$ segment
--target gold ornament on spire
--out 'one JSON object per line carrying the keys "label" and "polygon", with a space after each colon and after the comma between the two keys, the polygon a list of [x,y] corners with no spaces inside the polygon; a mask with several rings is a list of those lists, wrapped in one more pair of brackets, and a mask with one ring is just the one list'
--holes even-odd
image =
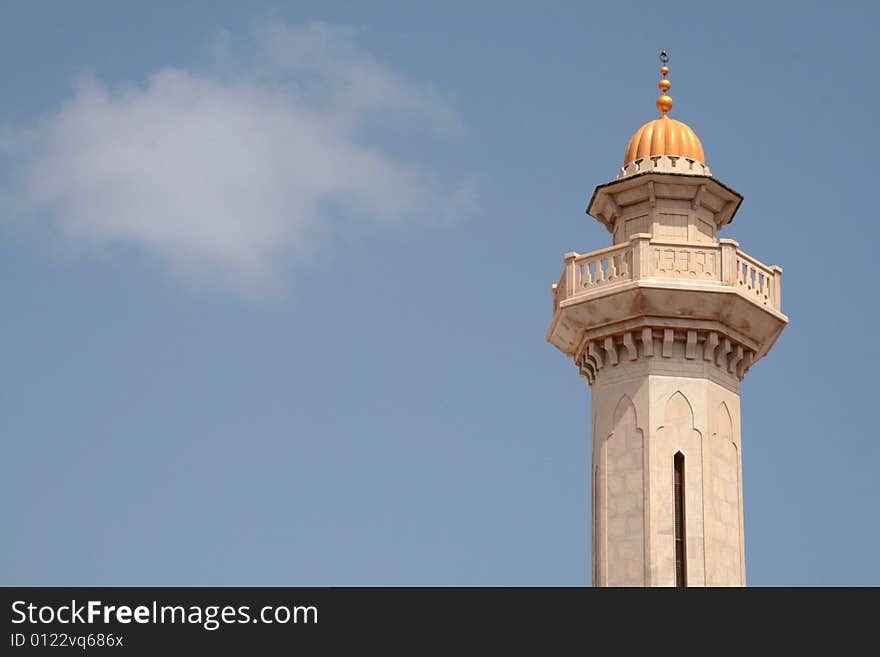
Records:
{"label": "gold ornament on spire", "polygon": [[666,77],[669,71],[667,64],[669,58],[665,49],[660,56],[661,65],[660,72],[662,77],[658,84],[661,94],[657,99],[656,104],[661,116],[643,125],[631,138],[626,149],[624,159],[624,167],[637,160],[659,156],[674,156],[688,158],[705,165],[705,158],[702,145],[698,137],[688,125],[667,116],[667,112],[673,107],[673,100],[667,93],[672,85]]}
{"label": "gold ornament on spire", "polygon": [[673,106],[673,100],[667,93],[671,86],[671,82],[666,77],[669,71],[667,64],[669,58],[667,53],[664,49],[660,55],[661,66],[660,70],[662,78],[659,82],[658,86],[662,94],[657,98],[656,105],[659,111],[663,114],[663,118],[666,118],[666,114]]}

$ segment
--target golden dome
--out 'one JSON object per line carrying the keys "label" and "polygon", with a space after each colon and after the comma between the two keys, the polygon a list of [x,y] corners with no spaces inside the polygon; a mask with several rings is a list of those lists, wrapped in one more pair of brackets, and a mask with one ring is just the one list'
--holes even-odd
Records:
{"label": "golden dome", "polygon": [[679,156],[692,159],[705,164],[705,159],[702,145],[698,137],[689,126],[679,121],[670,118],[664,113],[662,117],[649,122],[639,128],[630,140],[627,146],[624,159],[624,166],[639,159],[665,155]]}
{"label": "golden dome", "polygon": [[624,167],[637,160],[657,156],[678,156],[688,158],[706,164],[702,145],[699,139],[690,127],[683,123],[668,117],[667,113],[673,107],[673,99],[667,94],[672,85],[666,77],[669,71],[667,52],[662,50],[660,57],[662,65],[660,70],[662,77],[658,85],[662,95],[657,98],[656,106],[662,113],[661,117],[645,124],[634,134],[627,146],[624,159]]}

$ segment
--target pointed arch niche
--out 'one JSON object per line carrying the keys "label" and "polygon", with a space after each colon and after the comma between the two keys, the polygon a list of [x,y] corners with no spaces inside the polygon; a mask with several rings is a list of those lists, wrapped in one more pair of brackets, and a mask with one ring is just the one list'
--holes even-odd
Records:
{"label": "pointed arch niche", "polygon": [[645,502],[644,442],[643,431],[638,425],[635,405],[627,395],[623,395],[616,406],[613,417],[612,428],[603,444],[602,467],[604,471],[602,490],[602,537],[605,557],[604,570],[606,586],[645,586]]}
{"label": "pointed arch niche", "polygon": [[[702,503],[702,434],[695,427],[692,405],[681,391],[677,390],[666,400],[662,425],[658,426],[656,451],[652,451],[652,498],[656,500],[655,518],[657,523],[656,532],[652,529],[658,542],[653,543],[659,565],[656,584],[668,586],[698,586],[704,583]],[[680,569],[676,568],[676,557],[685,559]],[[684,540],[676,551],[676,539],[679,535]],[[676,527],[676,516],[680,516],[681,526]],[[676,482],[680,487],[676,492]]]}
{"label": "pointed arch niche", "polygon": [[742,544],[740,514],[741,507],[739,473],[739,451],[734,438],[734,426],[728,406],[723,401],[711,416],[709,448],[709,469],[711,474],[709,511],[708,515],[710,544],[710,584],[717,586],[743,586],[741,563],[742,559],[741,550]]}

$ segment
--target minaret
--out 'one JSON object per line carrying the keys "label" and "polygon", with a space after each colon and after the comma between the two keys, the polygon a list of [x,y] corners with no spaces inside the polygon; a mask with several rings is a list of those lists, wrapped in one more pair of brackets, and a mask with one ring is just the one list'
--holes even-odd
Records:
{"label": "minaret", "polygon": [[587,254],[566,253],[561,277],[553,287],[553,318],[546,338],[574,362],[592,389],[592,579],[595,586],[745,586],[740,381],[757,360],[766,355],[788,322],[780,303],[781,267],[765,265],[742,251],[736,241],[716,236],[733,219],[743,197],[711,175],[699,137],[684,123],[671,119],[667,57],[663,52],[657,107],[662,116],[642,126],[629,141],[617,180],[596,187],[586,212],[611,232],[613,245]]}

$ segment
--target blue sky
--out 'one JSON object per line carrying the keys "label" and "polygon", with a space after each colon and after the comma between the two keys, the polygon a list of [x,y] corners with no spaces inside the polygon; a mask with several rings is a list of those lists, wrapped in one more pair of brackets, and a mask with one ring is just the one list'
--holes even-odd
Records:
{"label": "blue sky", "polygon": [[727,234],[762,262],[784,266],[782,306],[792,321],[770,355],[751,370],[742,386],[747,568],[750,585],[880,584],[876,407],[877,335],[875,157],[878,150],[875,26],[880,14],[874,3],[739,3],[735,9],[708,3],[140,3],[8,3],[0,27],[0,292],[2,304],[0,583],[8,585],[584,585],[589,583],[589,391],[569,361],[543,340],[563,252],[601,249],[610,236],[583,211],[594,187],[615,177],[628,137],[654,114],[659,49],[669,49],[674,115],[700,135],[714,175],[746,198]]}

